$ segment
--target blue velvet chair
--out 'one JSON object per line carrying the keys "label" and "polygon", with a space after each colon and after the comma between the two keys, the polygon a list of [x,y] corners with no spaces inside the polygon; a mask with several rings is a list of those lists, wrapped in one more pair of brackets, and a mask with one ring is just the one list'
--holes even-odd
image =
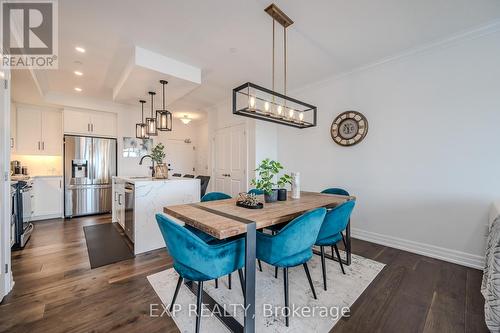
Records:
{"label": "blue velvet chair", "polygon": [[[320,247],[324,290],[327,290],[325,257],[324,248],[326,246],[330,246],[334,247],[343,274],[345,274],[344,268],[342,262],[337,245],[336,244],[343,239],[342,237],[342,233],[346,228],[355,204],[355,199],[344,203],[328,211],[325,218],[318,235],[315,245]],[[332,253],[332,258],[333,257],[333,250]]]}
{"label": "blue velvet chair", "polygon": [[[210,193],[206,193],[201,199],[201,202],[204,202],[220,200],[231,199],[231,196],[221,192],[208,192]],[[208,242],[212,242],[216,240],[215,238],[195,228],[188,226],[187,227],[199,237],[203,239]],[[231,288],[231,274],[229,274],[228,277],[228,286],[230,290]],[[218,288],[218,278],[217,280],[216,278],[215,283],[216,288]]]}
{"label": "blue velvet chair", "polygon": [[329,188],[324,190],[320,193],[332,194],[337,195],[342,195],[349,196],[349,192],[346,191],[346,190],[339,188]]}
{"label": "blue velvet chair", "polygon": [[218,200],[231,199],[231,196],[221,192],[208,192],[210,193],[207,193],[201,198],[201,202],[204,202]]}
{"label": "blue velvet chair", "polygon": [[[348,196],[350,195],[349,192],[344,189],[340,188],[327,188],[320,193],[323,193],[337,195],[341,195]],[[347,248],[346,240],[344,235],[342,232],[341,234],[343,242],[345,248]],[[332,246],[332,258],[334,255],[334,249]]]}
{"label": "blue velvet chair", "polygon": [[248,191],[248,194],[263,195],[264,193],[264,191],[259,189],[252,189]]}
{"label": "blue velvet chair", "polygon": [[[307,261],[313,256],[312,247],[316,240],[326,213],[326,208],[319,208],[308,212],[294,219],[280,230],[274,235],[267,234],[262,232],[257,232],[256,237],[257,246],[256,251],[257,258],[271,265],[284,268],[285,307],[289,307],[289,301],[288,268],[302,265],[307,276],[314,298],[317,299],[316,295],[307,264]],[[289,327],[289,312],[286,316],[286,326]]]}
{"label": "blue velvet chair", "polygon": [[[179,277],[170,308],[172,310],[181,285],[184,279],[198,282],[197,291],[197,309],[196,332],[199,332],[201,315],[201,307],[203,295],[203,282],[223,276],[238,270],[241,278],[243,276],[242,267],[243,269],[245,258],[245,242],[244,238],[238,238],[227,241],[220,241],[214,244],[210,244],[205,242],[187,228],[182,227],[167,217],[161,214],[157,214],[156,219],[165,242],[169,253],[173,259],[173,266],[179,275]],[[242,280],[242,287],[244,284]]]}

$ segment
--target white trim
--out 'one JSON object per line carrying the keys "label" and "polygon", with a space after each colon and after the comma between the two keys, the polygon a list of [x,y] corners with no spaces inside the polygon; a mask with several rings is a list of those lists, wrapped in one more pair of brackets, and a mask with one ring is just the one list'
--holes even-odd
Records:
{"label": "white trim", "polygon": [[356,228],[351,228],[351,237],[383,245],[410,252],[438,259],[457,264],[473,268],[480,269],[484,269],[484,257],[459,251],[449,249],[396,237],[381,234],[363,230]]}

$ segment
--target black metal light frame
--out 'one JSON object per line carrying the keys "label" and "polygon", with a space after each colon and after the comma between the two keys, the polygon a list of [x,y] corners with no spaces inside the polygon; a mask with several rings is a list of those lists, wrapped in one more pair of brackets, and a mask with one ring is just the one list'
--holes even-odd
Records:
{"label": "black metal light frame", "polygon": [[165,86],[169,82],[165,80],[160,80],[161,85],[162,83],[163,91],[163,100],[162,109],[160,110],[156,110],[156,121],[157,129],[160,131],[172,131],[172,113],[165,108]]}
{"label": "black metal light frame", "polygon": [[146,127],[147,126],[144,122],[144,104],[147,102],[144,100],[139,100],[139,101],[141,104],[142,115],[141,118],[141,123],[136,123],[136,138],[141,139],[147,139],[149,138],[147,134]]}
{"label": "black metal light frame", "polygon": [[[238,87],[233,89],[233,114],[251,118],[289,126],[301,129],[317,126],[317,107],[303,102],[285,95],[257,85],[250,82],[248,82]],[[306,118],[312,118],[312,121],[308,121],[295,119],[289,119],[286,115],[280,116],[271,112],[265,112],[257,108],[251,109],[246,103],[246,106],[242,108],[238,108],[238,97],[241,96],[246,99],[250,98],[249,89],[252,88],[256,90],[275,97],[280,100],[287,101],[294,103],[295,106],[299,106],[302,108],[295,108],[295,111],[304,113],[305,114],[311,113],[313,115]],[[273,105],[282,105],[274,101],[260,98],[258,96],[254,96],[257,100],[261,100],[269,103]]]}
{"label": "black metal light frame", "polygon": [[147,117],[146,120],[146,126],[147,124],[146,132],[148,136],[157,136],[158,134],[156,119],[156,117],[154,117],[153,108],[154,110],[154,98],[155,92],[150,91],[149,93],[151,96],[151,117]]}

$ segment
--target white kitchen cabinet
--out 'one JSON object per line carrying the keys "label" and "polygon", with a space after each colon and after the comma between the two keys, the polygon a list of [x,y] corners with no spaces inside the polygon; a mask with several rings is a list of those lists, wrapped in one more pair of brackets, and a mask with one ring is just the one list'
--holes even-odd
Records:
{"label": "white kitchen cabinet", "polygon": [[17,107],[17,115],[16,120],[17,134],[16,153],[28,155],[62,155],[62,125],[61,112],[56,110],[51,110],[39,109],[35,107],[26,107]]}
{"label": "white kitchen cabinet", "polygon": [[112,221],[118,223],[119,223],[122,228],[125,229],[125,185],[123,181],[116,179],[113,182],[113,198]]}
{"label": "white kitchen cabinet", "polygon": [[62,177],[34,177],[33,186],[33,212],[32,220],[40,220],[61,217],[63,212],[63,193],[62,186],[63,181]]}
{"label": "white kitchen cabinet", "polygon": [[64,109],[64,133],[68,134],[93,136],[108,137],[117,137],[117,125],[116,114],[112,113],[86,110]]}

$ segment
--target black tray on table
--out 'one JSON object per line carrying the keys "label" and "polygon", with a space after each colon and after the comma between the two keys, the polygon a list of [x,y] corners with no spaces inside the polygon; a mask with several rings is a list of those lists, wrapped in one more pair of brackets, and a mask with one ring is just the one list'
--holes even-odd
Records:
{"label": "black tray on table", "polygon": [[260,202],[256,205],[255,206],[251,205],[248,205],[241,201],[237,201],[236,204],[236,206],[245,208],[250,209],[262,209],[264,207],[263,203],[260,203]]}

